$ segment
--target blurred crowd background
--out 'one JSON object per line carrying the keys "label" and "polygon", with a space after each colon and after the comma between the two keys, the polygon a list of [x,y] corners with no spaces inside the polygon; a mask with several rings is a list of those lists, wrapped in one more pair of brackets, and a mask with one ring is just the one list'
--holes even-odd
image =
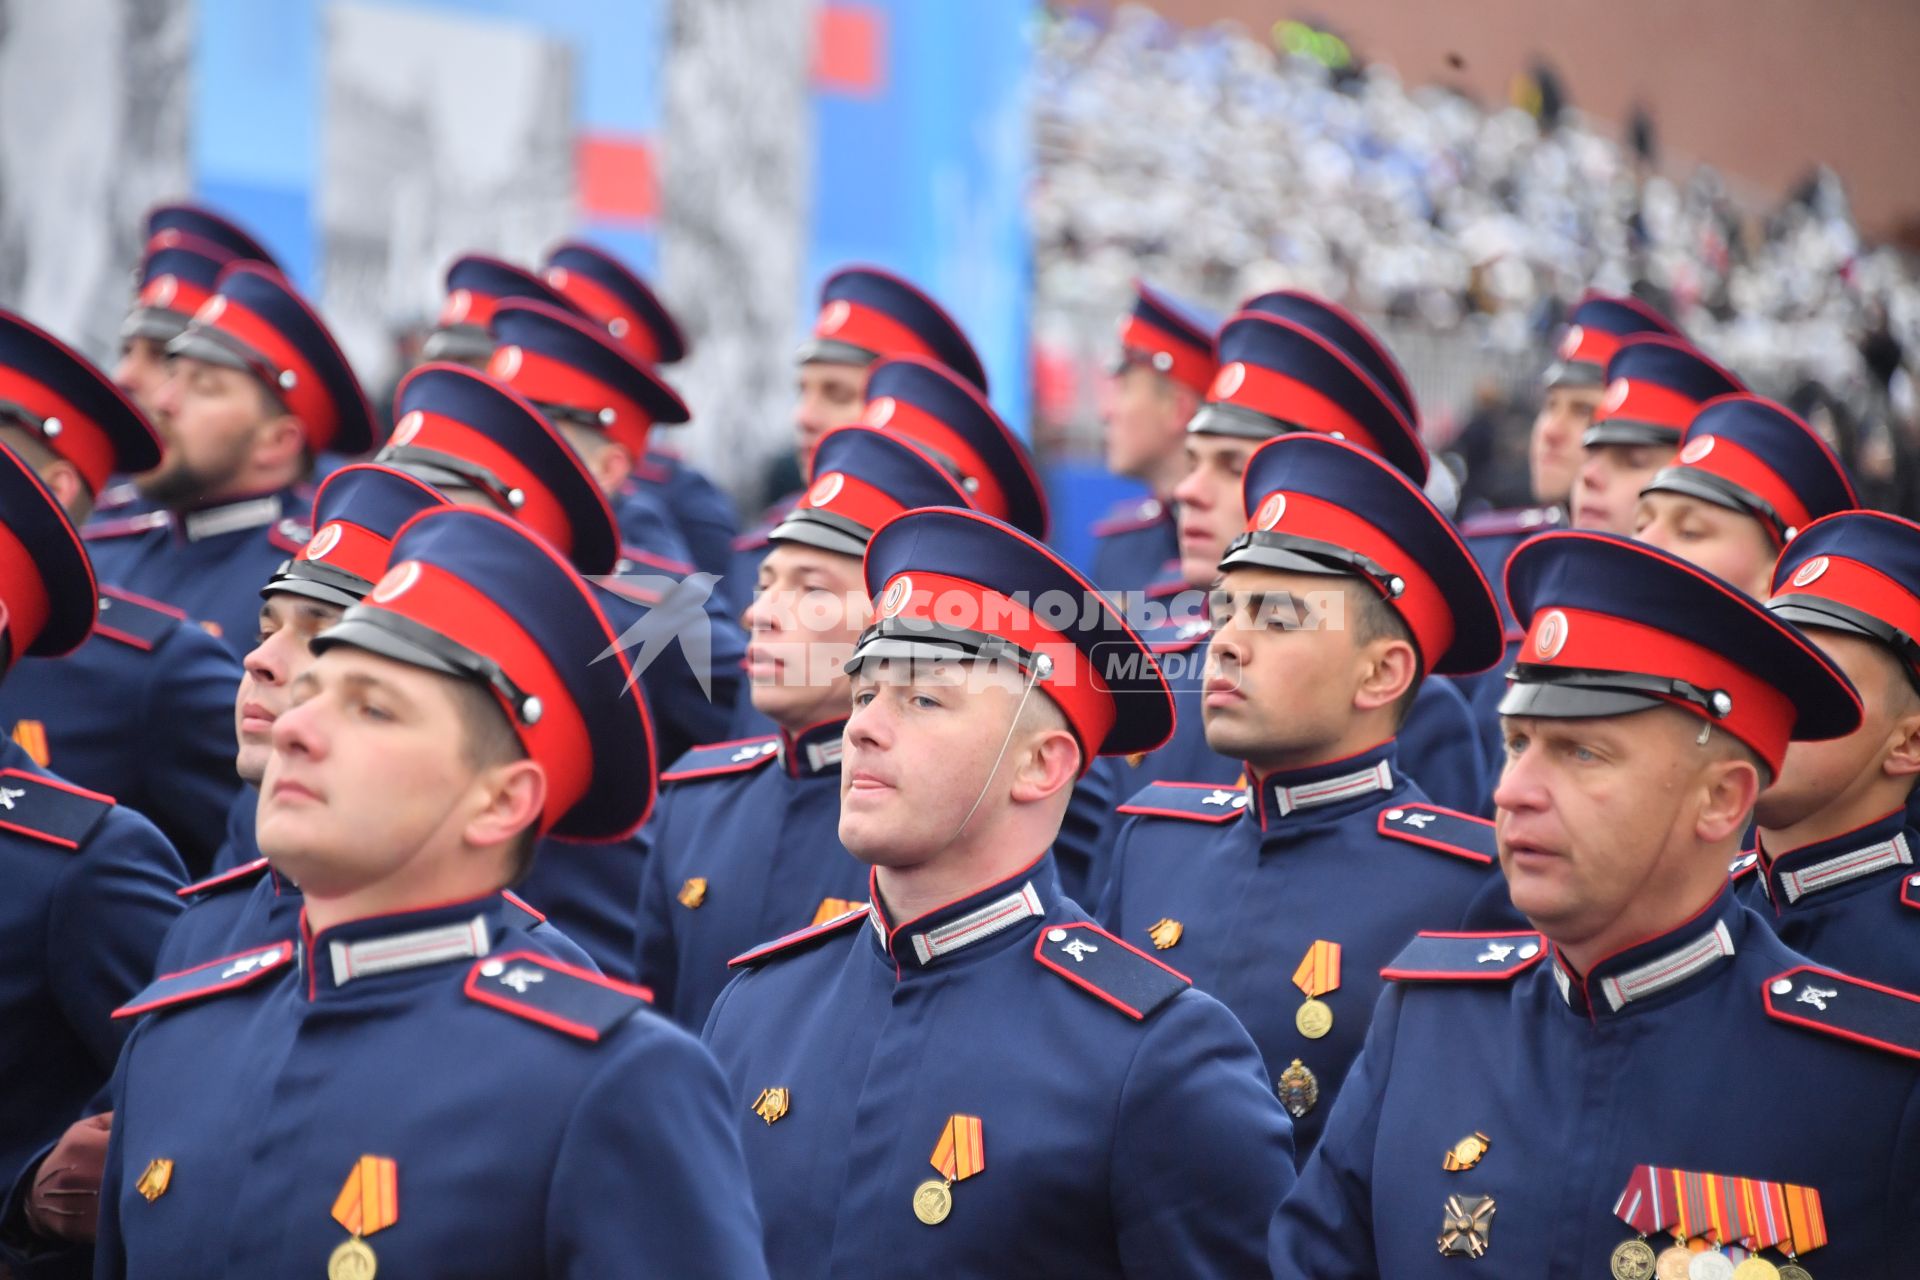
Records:
{"label": "blurred crowd background", "polygon": [[144,208],[182,194],[210,201],[257,231],[326,314],[371,390],[390,387],[440,307],[445,264],[465,251],[529,262],[569,235],[595,239],[649,276],[689,331],[693,356],[671,371],[697,419],[664,441],[730,488],[749,521],[767,495],[791,489],[792,354],[826,272],[847,261],[896,269],[946,303],[983,352],[1000,413],[1032,436],[1047,469],[1064,546],[1129,488],[1099,467],[1100,386],[1134,275],[1224,314],[1258,289],[1300,286],[1342,301],[1379,326],[1414,378],[1429,435],[1461,480],[1463,511],[1524,501],[1524,436],[1547,343],[1568,303],[1587,287],[1642,295],[1758,390],[1786,399],[1831,436],[1872,502],[1919,516],[1920,173],[1905,154],[1920,125],[1920,7],[1907,0],[1770,0],[1763,22],[1749,0],[1625,0],[1603,7],[1474,0],[1439,6],[1348,0],[1329,15],[1263,0],[1158,0],[1157,6],[999,0],[65,0],[6,6],[0,29],[0,299],[106,359],[115,345]]}
{"label": "blurred crowd background", "polygon": [[1100,361],[1135,274],[1222,312],[1271,287],[1304,288],[1344,302],[1379,327],[1407,367],[1422,404],[1427,432],[1463,481],[1463,509],[1526,503],[1525,439],[1549,342],[1568,307],[1585,288],[1636,295],[1677,320],[1697,343],[1763,393],[1788,401],[1831,438],[1873,503],[1920,515],[1920,419],[1911,358],[1920,339],[1920,277],[1910,256],[1862,238],[1839,174],[1819,165],[1783,193],[1739,192],[1713,165],[1662,166],[1657,121],[1643,110],[1623,122],[1588,120],[1548,59],[1517,68],[1506,100],[1479,101],[1450,86],[1407,84],[1392,66],[1363,62],[1336,30],[1290,20],[1256,33],[1231,23],[1183,27],[1144,7],[1056,7],[1042,24],[1035,52],[1036,175],[1030,205],[1035,238],[1035,324],[1041,439],[1056,453],[1096,450]]}

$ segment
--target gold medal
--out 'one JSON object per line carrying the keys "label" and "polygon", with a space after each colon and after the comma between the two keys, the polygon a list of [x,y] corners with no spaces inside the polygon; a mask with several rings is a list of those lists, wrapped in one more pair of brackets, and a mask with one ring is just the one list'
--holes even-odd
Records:
{"label": "gold medal", "polygon": [[1655,1275],[1656,1256],[1652,1247],[1644,1239],[1634,1239],[1622,1243],[1614,1250],[1610,1260],[1610,1270],[1613,1280],[1652,1280]]}
{"label": "gold medal", "polygon": [[1770,1262],[1755,1253],[1743,1261],[1734,1269],[1733,1276],[1734,1280],[1778,1280],[1782,1272]]}
{"label": "gold medal", "polygon": [[328,1280],[373,1280],[377,1270],[377,1261],[374,1253],[364,1241],[356,1237],[343,1242],[334,1250],[329,1259],[327,1269]]}
{"label": "gold medal", "polygon": [[1490,1140],[1485,1133],[1476,1131],[1457,1142],[1443,1157],[1443,1169],[1450,1172],[1471,1169],[1479,1163],[1490,1147]]}
{"label": "gold medal", "polygon": [[1795,1262],[1791,1261],[1778,1269],[1779,1280],[1812,1280],[1810,1273]]}
{"label": "gold medal", "polygon": [[1677,1244],[1662,1251],[1657,1257],[1655,1274],[1656,1280],[1688,1280],[1689,1272],[1694,1255],[1684,1244]]}
{"label": "gold medal", "polygon": [[1296,1028],[1303,1037],[1317,1040],[1327,1035],[1333,1026],[1333,1014],[1328,1005],[1317,998],[1310,998],[1300,1005],[1296,1013]]}
{"label": "gold medal", "polygon": [[913,1194],[913,1210],[919,1221],[927,1225],[938,1225],[947,1219],[952,1210],[953,1198],[949,1187],[943,1180],[931,1179],[920,1184]]}

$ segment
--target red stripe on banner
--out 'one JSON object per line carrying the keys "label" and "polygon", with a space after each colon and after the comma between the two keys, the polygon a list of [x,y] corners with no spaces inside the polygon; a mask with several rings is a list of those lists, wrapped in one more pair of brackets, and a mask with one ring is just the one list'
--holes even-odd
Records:
{"label": "red stripe on banner", "polygon": [[867,97],[876,96],[884,90],[886,31],[884,15],[878,10],[861,5],[827,4],[819,12],[816,22],[814,58],[811,73],[815,87],[823,91]]}
{"label": "red stripe on banner", "polygon": [[584,134],[576,140],[577,198],[581,213],[593,217],[649,223],[658,216],[659,202],[656,170],[650,141],[644,138]]}

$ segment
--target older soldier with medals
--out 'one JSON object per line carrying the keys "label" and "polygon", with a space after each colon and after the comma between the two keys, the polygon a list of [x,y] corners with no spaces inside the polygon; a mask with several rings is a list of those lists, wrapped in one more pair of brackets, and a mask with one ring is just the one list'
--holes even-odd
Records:
{"label": "older soldier with medals", "polygon": [[1370,453],[1341,440],[1301,433],[1270,440],[1250,455],[1242,485],[1249,530],[1228,546],[1213,595],[1214,628],[1201,707],[1210,747],[1246,764],[1250,784],[1236,789],[1170,781],[1150,785],[1119,810],[1132,817],[1118,839],[1099,916],[1117,935],[1179,967],[1236,1013],[1260,1047],[1281,1099],[1295,1119],[1296,1157],[1310,1153],[1381,988],[1378,970],[1422,927],[1454,928],[1489,879],[1495,851],[1490,822],[1435,805],[1401,770],[1395,735],[1424,678],[1436,673],[1473,671],[1502,652],[1501,625],[1491,589],[1449,523],[1412,482]]}
{"label": "older soldier with medals", "polygon": [[1171,730],[1171,697],[1143,645],[1087,582],[1034,540],[980,513],[939,508],[909,512],[880,528],[866,550],[865,579],[877,613],[852,656],[853,711],[845,729],[839,838],[871,870],[870,904],[742,955],[704,1030],[723,1067],[765,1224],[770,1271],[781,1278],[874,1277],[910,1267],[931,1275],[1244,1276],[1258,1273],[1266,1220],[1293,1180],[1289,1122],[1267,1086],[1254,1045],[1228,1012],[1156,958],[1101,929],[1059,891],[1050,848],[1073,781],[1093,753],[1151,748]]}
{"label": "older soldier with medals", "polygon": [[[1272,1226],[1270,1257],[1278,1280],[1458,1276],[1464,1259],[1528,1280],[1724,1280],[1807,1274],[1874,1280],[1907,1276],[1920,1234],[1920,998],[1824,968],[1786,947],[1741,900],[1725,869],[1789,743],[1845,736],[1861,722],[1860,699],[1827,656],[1737,588],[1657,549],[1590,532],[1542,534],[1511,559],[1507,588],[1526,633],[1502,705],[1507,762],[1495,799],[1501,868],[1530,929],[1420,934],[1384,971],[1390,983],[1316,1150]],[[1786,1081],[1818,1088],[1801,1100]]]}
{"label": "older soldier with medals", "polygon": [[694,1040],[647,1010],[645,993],[560,960],[500,891],[525,871],[539,833],[617,840],[643,820],[653,797],[649,723],[623,658],[596,661],[614,638],[588,587],[549,544],[497,513],[435,507],[402,528],[380,583],[313,642],[318,654],[275,723],[257,830],[261,849],[306,895],[297,934],[166,972],[119,1011],[138,1022],[116,1072],[96,1276],[319,1276],[604,1277],[629,1274],[763,1276],[758,1226],[718,1070]]}

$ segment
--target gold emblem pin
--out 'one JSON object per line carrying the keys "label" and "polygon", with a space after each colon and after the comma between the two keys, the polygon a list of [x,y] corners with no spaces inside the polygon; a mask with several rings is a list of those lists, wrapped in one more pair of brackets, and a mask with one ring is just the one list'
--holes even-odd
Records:
{"label": "gold emblem pin", "polygon": [[341,1243],[330,1255],[327,1267],[328,1280],[372,1280],[377,1272],[377,1258],[370,1246],[360,1239],[354,1238]]}
{"label": "gold emblem pin", "polygon": [[1333,1024],[1333,1015],[1329,1005],[1316,998],[1309,998],[1300,1005],[1296,1012],[1296,1028],[1304,1038],[1321,1039],[1329,1033]]}
{"label": "gold emblem pin", "polygon": [[1162,918],[1151,926],[1147,932],[1156,949],[1165,950],[1172,948],[1180,941],[1184,931],[1181,923],[1170,918]]}
{"label": "gold emblem pin", "polygon": [[136,1190],[149,1202],[155,1201],[167,1192],[175,1164],[171,1159],[157,1158],[151,1161],[136,1184]]}
{"label": "gold emblem pin", "polygon": [[1610,1273],[1614,1280],[1654,1280],[1657,1257],[1652,1246],[1643,1239],[1635,1239],[1623,1242],[1615,1248],[1610,1258]]}
{"label": "gold emblem pin", "polygon": [[1473,1168],[1481,1161],[1490,1146],[1490,1139],[1482,1132],[1477,1131],[1457,1142],[1443,1157],[1443,1168],[1448,1171],[1461,1171]]}
{"label": "gold emblem pin", "polygon": [[677,896],[677,900],[684,906],[690,909],[696,909],[701,906],[706,897],[708,882],[706,878],[692,877],[684,881]]}
{"label": "gold emblem pin", "polygon": [[784,1087],[771,1087],[762,1090],[752,1106],[752,1111],[770,1126],[788,1113],[790,1105],[790,1090]]}

